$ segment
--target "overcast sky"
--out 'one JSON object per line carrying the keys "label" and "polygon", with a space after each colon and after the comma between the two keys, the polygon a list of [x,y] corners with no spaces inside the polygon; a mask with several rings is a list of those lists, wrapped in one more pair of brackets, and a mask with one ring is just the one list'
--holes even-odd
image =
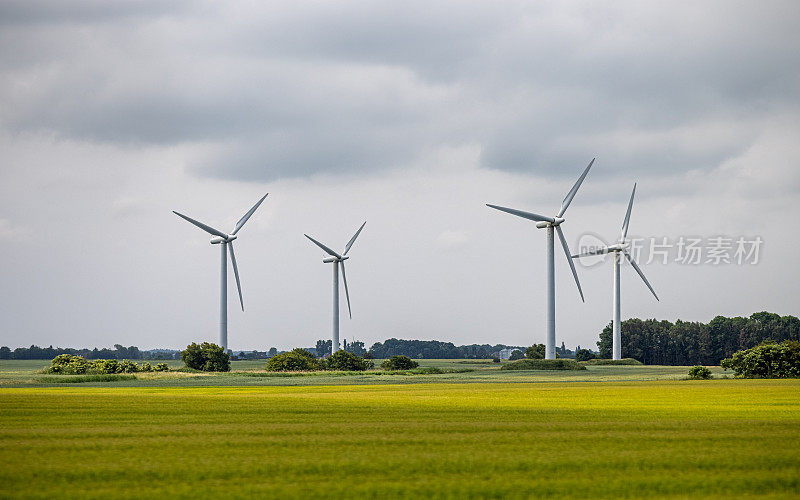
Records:
{"label": "overcast sky", "polygon": [[[800,203],[800,2],[641,2],[135,2],[23,0],[0,4],[0,345],[181,347],[192,341],[218,341],[219,247],[209,245],[209,235],[171,214],[174,209],[226,231],[267,191],[270,196],[240,233],[236,245],[246,312],[239,311],[233,276],[229,281],[229,346],[234,349],[307,346],[330,337],[331,267],[303,232],[340,249],[364,220],[368,221],[347,262],[354,319],[342,319],[341,337],[371,343],[391,337],[521,345],[545,342],[545,234],[531,222],[486,208],[486,202],[552,215],[588,161],[598,159],[568,211],[563,228],[574,251],[590,232],[610,241],[617,237],[633,182],[639,182],[629,233],[643,238],[762,238],[758,264],[691,265],[640,256],[640,264],[662,300],[657,303],[629,266],[622,268],[622,316],[707,321],[717,315],[746,315],[762,310],[798,315],[800,271],[797,256]],[[577,267],[587,302],[581,303],[562,250],[556,247],[557,343],[594,347],[600,330],[611,320],[611,262]]]}

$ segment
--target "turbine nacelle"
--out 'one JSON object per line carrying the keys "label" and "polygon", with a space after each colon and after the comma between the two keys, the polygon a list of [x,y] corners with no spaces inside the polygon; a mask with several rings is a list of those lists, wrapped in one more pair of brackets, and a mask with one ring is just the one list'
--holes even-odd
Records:
{"label": "turbine nacelle", "polygon": [[218,236],[211,239],[210,242],[212,244],[217,244],[228,243],[238,238],[237,237],[236,235],[228,235],[228,236],[224,238]]}
{"label": "turbine nacelle", "polygon": [[536,223],[536,227],[540,229],[546,228],[549,226],[558,226],[563,223],[567,219],[560,217],[554,217],[551,223],[551,221],[541,221]]}
{"label": "turbine nacelle", "polygon": [[349,256],[342,256],[341,258],[337,257],[331,257],[323,259],[323,263],[327,263],[340,262],[349,259]]}
{"label": "turbine nacelle", "polygon": [[630,243],[624,242],[619,242],[615,244],[607,247],[607,248],[609,252],[624,251],[630,246]]}

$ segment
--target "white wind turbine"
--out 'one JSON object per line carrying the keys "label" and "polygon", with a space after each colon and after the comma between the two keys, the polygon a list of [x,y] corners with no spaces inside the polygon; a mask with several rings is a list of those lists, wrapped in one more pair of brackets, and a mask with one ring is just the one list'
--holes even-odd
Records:
{"label": "white wind turbine", "polygon": [[612,359],[617,360],[621,359],[621,339],[620,316],[620,254],[623,254],[628,261],[641,278],[657,300],[660,301],[656,293],[638,265],[627,250],[629,244],[626,240],[636,187],[635,183],[631,195],[618,242],[612,245],[599,248],[595,248],[583,253],[571,257],[578,258],[587,256],[600,255],[613,252],[613,270],[614,274],[613,281],[613,323]]}
{"label": "white wind turbine", "polygon": [[177,215],[214,236],[210,241],[211,244],[221,244],[221,272],[220,309],[220,342],[221,346],[226,353],[228,349],[227,342],[227,256],[228,248],[230,251],[231,261],[236,281],[242,311],[244,311],[240,281],[233,245],[233,241],[237,238],[236,234],[253,214],[268,195],[267,193],[238,221],[230,234],[227,234],[203,223],[188,217],[180,213],[172,211]]}
{"label": "white wind turbine", "polygon": [[329,255],[331,256],[322,260],[325,263],[333,263],[333,309],[332,332],[332,354],[339,350],[339,297],[338,270],[340,263],[346,295],[349,315],[351,319],[352,317],[344,260],[350,259],[347,254],[362,230],[366,223],[366,220],[349,241],[346,245],[344,251],[340,254],[305,233],[305,236]]}
{"label": "white wind turbine", "polygon": [[555,217],[549,217],[514,209],[488,204],[489,207],[537,222],[536,228],[547,228],[547,316],[546,321],[547,333],[545,347],[545,359],[555,359],[555,289],[554,266],[554,228],[557,233],[572,271],[581,299],[585,301],[574,264],[571,258],[571,254],[562,230],[560,226],[565,220],[563,216],[596,159],[593,158],[562,202],[561,208]]}

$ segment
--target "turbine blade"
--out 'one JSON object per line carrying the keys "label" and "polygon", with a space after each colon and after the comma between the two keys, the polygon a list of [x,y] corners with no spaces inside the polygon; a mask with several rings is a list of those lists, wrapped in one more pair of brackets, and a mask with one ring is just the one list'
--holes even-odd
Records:
{"label": "turbine blade", "polygon": [[571,254],[566,240],[560,225],[555,226],[561,243],[568,261],[580,295],[583,302],[585,302],[584,296],[581,287],[574,263],[571,257]]}
{"label": "turbine blade", "polygon": [[330,255],[336,257],[340,258],[343,257],[328,247],[306,234],[303,235],[305,236],[323,250]]}
{"label": "turbine blade", "polygon": [[182,218],[200,228],[211,234],[227,239],[228,235],[212,227],[193,219],[175,211],[172,212]]}
{"label": "turbine blade", "polygon": [[608,247],[603,247],[601,248],[595,249],[579,254],[572,255],[572,258],[578,258],[587,256],[600,255],[608,253],[609,251]]}
{"label": "turbine blade", "polygon": [[552,223],[556,221],[553,218],[540,215],[533,213],[523,211],[490,204],[485,204],[489,207],[514,215],[531,220],[535,221],[544,222],[548,222]]}
{"label": "turbine blade", "polygon": [[242,311],[244,311],[243,303],[242,294],[240,283],[240,279],[236,260],[233,245],[233,241],[226,243],[229,247],[232,265],[234,272],[235,277]]}
{"label": "turbine blade", "polygon": [[627,235],[634,197],[636,189],[636,184],[635,182],[632,192],[624,221],[622,227],[620,241],[624,241]]}
{"label": "turbine blade", "polygon": [[350,302],[348,286],[347,281],[344,261],[340,262],[342,272],[342,276],[345,290],[348,308],[349,317],[352,319],[352,315]]}
{"label": "turbine blade", "polygon": [[350,240],[347,244],[343,253],[343,255],[347,255],[347,254],[355,241],[359,235],[366,223],[366,221],[365,221]]}
{"label": "turbine blade", "polygon": [[627,251],[622,251],[628,261],[639,275],[649,289],[657,300],[660,301],[656,293],[651,285],[644,275],[640,268]]}
{"label": "turbine blade", "polygon": [[565,212],[572,201],[579,188],[587,175],[595,160],[595,158],[593,158],[588,165],[576,182],[572,188],[567,194],[562,203],[561,208],[557,216],[562,217]]}
{"label": "turbine blade", "polygon": [[238,221],[232,233],[230,234],[234,235],[238,232],[253,214],[268,195],[267,193]]}

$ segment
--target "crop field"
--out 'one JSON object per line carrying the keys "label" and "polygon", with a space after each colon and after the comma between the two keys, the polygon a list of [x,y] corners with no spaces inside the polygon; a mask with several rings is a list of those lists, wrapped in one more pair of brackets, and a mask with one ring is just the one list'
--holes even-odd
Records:
{"label": "crop field", "polygon": [[102,386],[0,387],[0,497],[83,497],[87,498],[162,497],[380,498],[393,497],[449,498],[523,498],[546,496],[565,498],[796,498],[800,493],[800,380],[728,380],[572,381],[498,382],[236,387],[121,387],[119,381]]}

